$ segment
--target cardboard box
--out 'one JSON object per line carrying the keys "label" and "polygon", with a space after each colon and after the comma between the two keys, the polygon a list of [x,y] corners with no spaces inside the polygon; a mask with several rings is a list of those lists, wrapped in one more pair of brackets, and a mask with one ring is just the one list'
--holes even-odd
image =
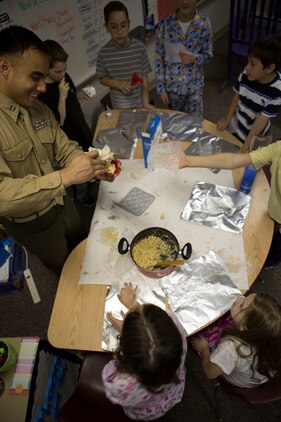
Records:
{"label": "cardboard box", "polygon": [[151,123],[149,124],[148,131],[143,131],[142,134],[142,147],[143,149],[144,165],[146,169],[148,166],[147,159],[151,144],[154,143],[159,142],[162,137],[163,130],[162,129],[162,123],[159,115],[156,115],[153,119]]}

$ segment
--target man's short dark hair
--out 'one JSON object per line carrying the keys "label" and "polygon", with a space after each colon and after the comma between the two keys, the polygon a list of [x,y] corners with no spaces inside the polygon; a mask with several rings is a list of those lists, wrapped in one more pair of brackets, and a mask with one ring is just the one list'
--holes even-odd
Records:
{"label": "man's short dark hair", "polygon": [[104,8],[104,18],[106,25],[108,24],[110,16],[112,12],[121,11],[123,11],[126,15],[126,16],[129,21],[129,16],[127,8],[122,2],[118,1],[110,1]]}
{"label": "man's short dark hair", "polygon": [[67,53],[59,43],[53,40],[44,40],[44,43],[47,48],[49,56],[49,64],[50,68],[52,68],[56,62],[66,62],[68,58],[68,54]]}
{"label": "man's short dark hair", "polygon": [[248,53],[248,57],[252,57],[260,60],[264,68],[268,67],[270,64],[274,64],[277,72],[281,67],[281,36],[275,35],[269,35],[265,37],[257,40],[250,45]]}
{"label": "man's short dark hair", "polygon": [[0,31],[0,56],[7,56],[22,55],[26,50],[31,49],[35,49],[45,54],[48,54],[46,47],[41,39],[33,32],[28,29],[21,26],[11,25]]}

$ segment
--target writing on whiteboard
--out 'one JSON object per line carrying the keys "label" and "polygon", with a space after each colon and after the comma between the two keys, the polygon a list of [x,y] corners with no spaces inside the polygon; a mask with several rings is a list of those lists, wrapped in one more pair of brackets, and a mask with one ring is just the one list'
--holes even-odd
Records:
{"label": "writing on whiteboard", "polygon": [[32,31],[36,31],[41,28],[48,25],[54,25],[58,36],[61,41],[65,41],[64,38],[71,37],[71,33],[73,36],[73,31],[75,30],[74,19],[73,15],[69,11],[69,10],[65,8],[63,9],[57,9],[49,15],[42,15],[37,17],[37,19],[30,22],[30,27]]}
{"label": "writing on whiteboard", "polygon": [[29,0],[27,1],[19,1],[18,3],[21,9],[24,10],[41,5],[42,4],[49,1],[50,0]]}

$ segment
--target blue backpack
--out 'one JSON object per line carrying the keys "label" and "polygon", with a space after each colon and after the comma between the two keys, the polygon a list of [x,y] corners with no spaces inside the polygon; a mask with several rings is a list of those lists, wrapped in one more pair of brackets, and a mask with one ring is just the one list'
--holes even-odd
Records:
{"label": "blue backpack", "polygon": [[26,268],[27,262],[27,258],[25,249],[21,246],[12,238],[8,237],[4,237],[2,230],[0,234],[2,238],[0,238],[0,294],[9,293],[15,291],[19,291],[23,286],[25,279],[23,272]]}

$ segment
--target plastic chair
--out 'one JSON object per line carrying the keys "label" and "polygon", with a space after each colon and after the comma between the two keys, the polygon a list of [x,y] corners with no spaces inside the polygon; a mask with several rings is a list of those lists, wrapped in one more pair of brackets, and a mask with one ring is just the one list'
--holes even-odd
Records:
{"label": "plastic chair", "polygon": [[229,35],[228,50],[227,80],[220,86],[220,91],[224,88],[229,79],[233,74],[239,59],[247,58],[249,45],[256,40],[270,34],[281,34],[281,4],[280,0],[231,0],[230,7]]}
{"label": "plastic chair", "polygon": [[222,379],[220,379],[216,387],[220,386],[225,393],[231,395],[238,397],[247,403],[251,405],[258,405],[263,404],[270,403],[277,400],[281,400],[281,380],[277,381],[271,380],[259,386],[251,388],[243,388],[234,386],[228,383]]}
{"label": "plastic chair", "polygon": [[111,353],[95,352],[89,352],[86,355],[82,368],[79,380],[75,392],[64,405],[60,411],[58,419],[58,422],[93,422],[93,420],[103,420],[107,422],[124,422],[132,420],[125,416],[122,406],[112,404],[106,397],[103,386],[101,374],[104,367],[112,358]]}

